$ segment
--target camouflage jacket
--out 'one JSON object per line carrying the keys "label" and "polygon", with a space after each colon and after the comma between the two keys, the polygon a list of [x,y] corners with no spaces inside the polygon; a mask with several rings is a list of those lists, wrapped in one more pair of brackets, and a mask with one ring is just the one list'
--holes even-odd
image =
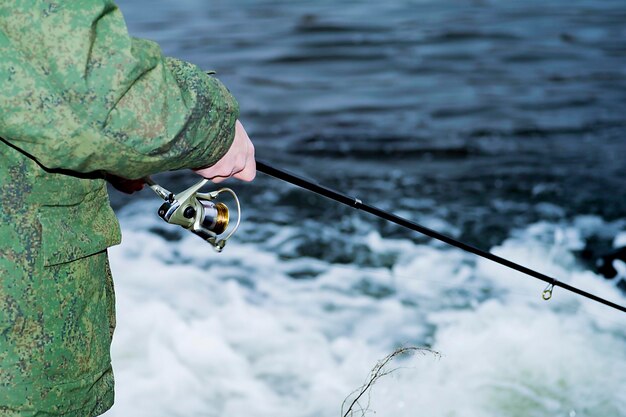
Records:
{"label": "camouflage jacket", "polygon": [[18,0],[0,2],[0,416],[83,416],[99,414],[97,408],[81,408],[90,390],[90,381],[102,378],[101,367],[109,367],[107,326],[100,310],[89,306],[104,297],[103,293],[89,293],[84,287],[91,282],[101,288],[108,266],[94,256],[120,241],[119,227],[109,204],[103,172],[127,178],[139,178],[155,172],[210,165],[220,159],[231,144],[239,106],[221,83],[203,73],[197,66],[163,56],[157,43],[129,37],[122,15],[113,2],[106,0]]}

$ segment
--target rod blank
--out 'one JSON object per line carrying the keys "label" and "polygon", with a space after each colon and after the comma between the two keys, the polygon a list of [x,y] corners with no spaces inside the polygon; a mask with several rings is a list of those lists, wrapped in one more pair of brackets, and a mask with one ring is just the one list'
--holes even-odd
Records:
{"label": "rod blank", "polygon": [[325,186],[310,181],[290,172],[274,167],[264,161],[256,160],[258,171],[343,204],[369,213],[375,216],[441,241],[450,245],[484,258],[545,282],[553,286],[558,286],[564,289],[613,308],[626,313],[626,307],[615,303],[560,281],[554,278],[486,251],[465,243],[409,220],[365,203],[360,200]]}

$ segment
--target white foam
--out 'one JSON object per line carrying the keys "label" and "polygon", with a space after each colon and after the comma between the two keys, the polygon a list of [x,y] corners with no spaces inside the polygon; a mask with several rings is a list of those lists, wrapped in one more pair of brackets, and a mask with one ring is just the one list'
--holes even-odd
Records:
{"label": "white foam", "polygon": [[[112,351],[116,376],[116,405],[105,416],[312,417],[337,416],[343,399],[361,384],[374,364],[398,346],[431,344],[444,356],[418,355],[397,362],[404,368],[380,381],[373,389],[371,408],[380,415],[407,416],[566,416],[571,415],[600,417],[626,415],[626,366],[626,342],[624,314],[584,301],[557,288],[550,303],[540,299],[543,284],[456,250],[384,238],[373,232],[364,239],[370,250],[395,252],[398,259],[392,268],[361,268],[305,258],[282,260],[273,251],[274,246],[288,244],[292,231],[287,227],[271,238],[271,244],[243,244],[235,237],[222,254],[217,254],[195,236],[187,235],[181,241],[168,243],[147,230],[157,223],[140,219],[141,211],[129,206],[123,213],[124,244],[110,250],[117,291],[118,325]],[[543,223],[525,229],[495,249],[497,253],[624,304],[626,299],[609,283],[578,267],[570,251],[581,245],[577,225],[566,226]],[[305,269],[314,271],[314,278],[292,279],[290,272]],[[585,219],[585,231],[603,223]]]}
{"label": "white foam", "polygon": [[616,248],[626,246],[626,232],[622,232],[618,234],[617,234],[615,238],[614,237],[613,246]]}

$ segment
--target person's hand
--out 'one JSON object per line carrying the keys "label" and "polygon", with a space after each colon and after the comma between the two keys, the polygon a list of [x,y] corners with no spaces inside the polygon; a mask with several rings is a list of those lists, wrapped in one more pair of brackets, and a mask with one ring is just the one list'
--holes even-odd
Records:
{"label": "person's hand", "polygon": [[127,194],[132,194],[135,192],[142,190],[145,184],[144,179],[128,179],[117,176],[110,174],[106,174],[105,179],[116,189]]}
{"label": "person's hand", "polygon": [[245,130],[242,124],[237,119],[235,127],[235,136],[232,145],[224,156],[216,163],[208,168],[194,169],[194,172],[205,178],[210,179],[212,182],[217,183],[231,177],[245,181],[252,181],[256,175],[256,165],[254,151],[254,147]]}

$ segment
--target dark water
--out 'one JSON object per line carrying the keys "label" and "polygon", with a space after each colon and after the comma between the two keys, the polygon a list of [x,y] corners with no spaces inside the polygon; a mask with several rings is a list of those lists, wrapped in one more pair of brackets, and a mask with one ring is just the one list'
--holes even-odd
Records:
{"label": "dark water", "polygon": [[[620,0],[582,1],[348,1],[140,1],[120,0],[131,34],[159,41],[165,53],[214,69],[240,100],[242,119],[256,145],[258,157],[357,195],[363,200],[429,224],[436,218],[435,226],[485,248],[500,242],[513,229],[541,219],[566,220],[580,214],[594,214],[613,221],[626,215],[626,2]],[[301,252],[345,262],[357,255],[341,251],[343,235],[357,235],[377,226],[387,235],[422,239],[377,221],[351,222],[357,214],[260,175],[254,185],[237,185],[252,223],[301,223],[306,230]],[[175,174],[163,180],[174,188],[189,185],[193,176]],[[330,231],[310,226],[320,221],[337,226]],[[251,226],[243,239],[263,239]],[[126,201],[116,195],[114,203],[118,206]],[[153,199],[148,190],[141,195]],[[321,241],[327,245],[309,245]]]}

